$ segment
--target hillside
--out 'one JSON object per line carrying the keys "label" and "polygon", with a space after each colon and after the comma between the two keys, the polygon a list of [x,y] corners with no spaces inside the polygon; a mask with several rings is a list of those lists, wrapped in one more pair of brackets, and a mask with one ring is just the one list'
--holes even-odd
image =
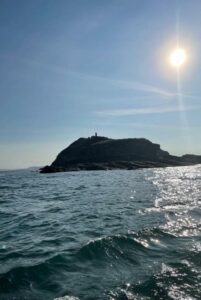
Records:
{"label": "hillside", "polygon": [[41,173],[45,173],[66,171],[87,170],[97,170],[120,169],[131,169],[157,167],[177,166],[201,163],[201,156],[187,155],[180,157],[170,155],[168,152],[161,149],[159,144],[155,144],[148,140],[143,138],[115,139],[97,136],[93,136],[88,138],[80,138],[74,142],[68,147],[59,153],[56,159],[52,164],[41,169]]}

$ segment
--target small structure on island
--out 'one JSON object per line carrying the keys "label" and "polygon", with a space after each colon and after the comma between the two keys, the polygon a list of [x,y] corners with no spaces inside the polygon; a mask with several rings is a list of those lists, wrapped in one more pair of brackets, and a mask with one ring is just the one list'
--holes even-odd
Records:
{"label": "small structure on island", "polygon": [[89,139],[94,139],[98,137],[98,135],[96,131],[95,134],[90,137],[87,138]]}

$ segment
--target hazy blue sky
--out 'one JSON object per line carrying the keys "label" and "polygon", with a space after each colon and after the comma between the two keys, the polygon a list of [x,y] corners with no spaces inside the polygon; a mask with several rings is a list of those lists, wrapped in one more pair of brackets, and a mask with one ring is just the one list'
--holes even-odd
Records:
{"label": "hazy blue sky", "polygon": [[[90,136],[96,131],[101,135],[117,138],[124,137],[144,137],[161,144],[162,148],[174,154],[193,153],[201,154],[201,142],[200,138],[201,118],[201,0],[195,0],[74,0],[0,0],[0,168],[14,168],[49,164],[64,147],[81,136]],[[179,88],[176,70],[168,62],[169,53],[175,48],[178,39],[187,52],[188,56],[186,65],[182,67]]]}

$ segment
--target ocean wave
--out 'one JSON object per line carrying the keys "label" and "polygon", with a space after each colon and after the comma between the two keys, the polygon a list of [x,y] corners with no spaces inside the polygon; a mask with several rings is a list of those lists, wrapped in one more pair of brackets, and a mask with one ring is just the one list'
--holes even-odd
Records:
{"label": "ocean wave", "polygon": [[54,300],[79,300],[79,298],[72,296],[64,296],[62,297],[54,298]]}
{"label": "ocean wave", "polygon": [[161,248],[166,248],[168,245],[168,243],[174,243],[175,236],[168,233],[162,230],[157,228],[149,229],[151,230],[146,229],[137,233],[132,232],[124,235],[119,234],[111,236],[105,236],[95,239],[89,241],[79,249],[77,253],[77,257],[81,260],[98,261],[102,262],[108,260],[108,261],[115,260],[124,260],[135,265],[139,264],[141,259],[145,259],[146,256],[151,257],[156,254],[156,252],[161,250]]}
{"label": "ocean wave", "polygon": [[0,180],[0,186],[8,188],[0,189],[1,208],[0,229],[1,240],[0,247],[0,300],[35,300],[54,299],[71,300],[80,299],[84,300],[161,299],[201,299],[201,293],[200,279],[201,275],[201,229],[200,166],[175,168],[140,170],[140,172],[128,171],[81,173],[67,173],[42,176],[26,171],[4,173]]}

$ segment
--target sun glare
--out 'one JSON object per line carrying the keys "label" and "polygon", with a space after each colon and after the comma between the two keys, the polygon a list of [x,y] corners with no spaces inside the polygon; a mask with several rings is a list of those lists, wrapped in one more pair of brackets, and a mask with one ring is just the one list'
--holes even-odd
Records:
{"label": "sun glare", "polygon": [[173,66],[178,68],[182,66],[186,61],[187,55],[186,56],[186,51],[182,48],[177,48],[171,53],[170,58],[170,62],[172,65]]}

